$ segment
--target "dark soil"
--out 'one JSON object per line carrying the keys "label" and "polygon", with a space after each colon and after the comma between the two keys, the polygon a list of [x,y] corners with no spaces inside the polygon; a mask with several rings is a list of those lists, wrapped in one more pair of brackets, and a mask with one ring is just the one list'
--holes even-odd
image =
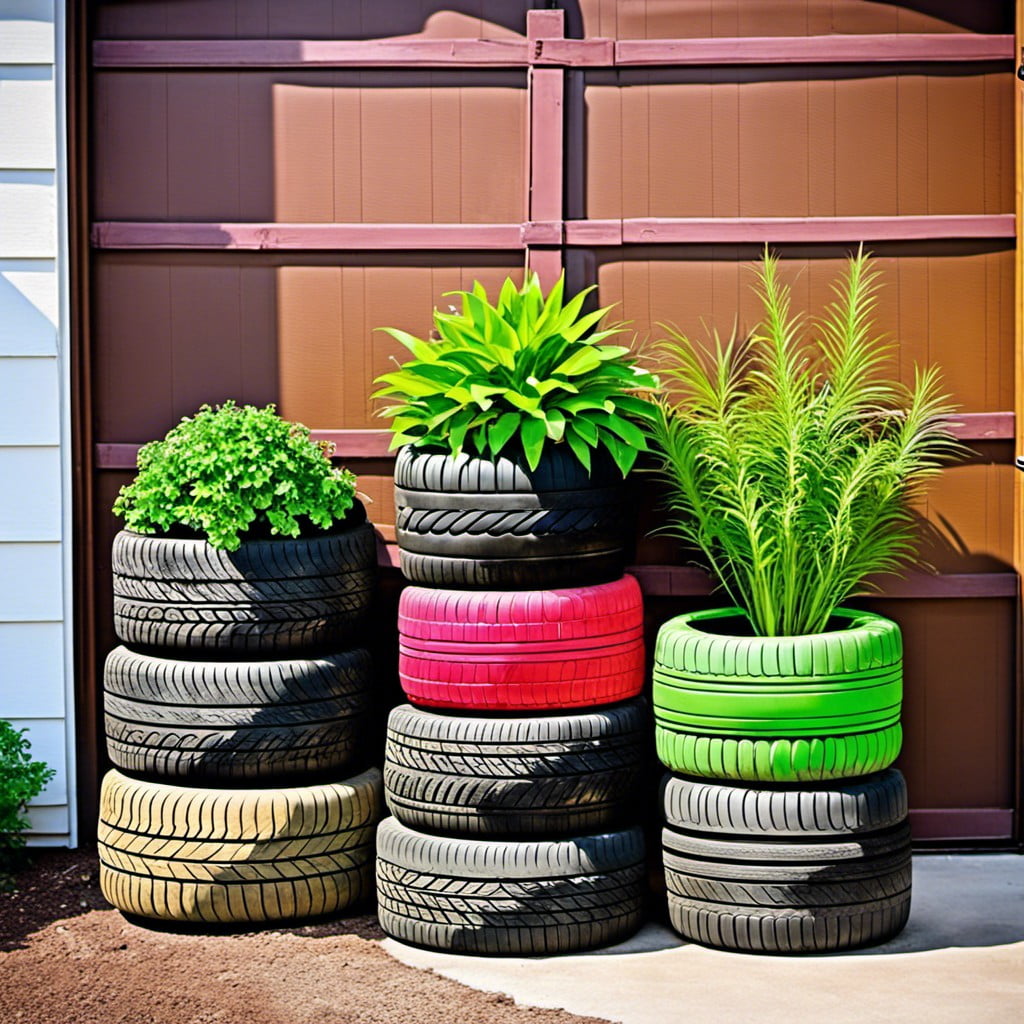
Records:
{"label": "dark soil", "polygon": [[98,888],[95,848],[34,851],[33,864],[18,876],[16,892],[0,894],[0,1022],[13,1024],[492,1024],[600,1024],[595,1018],[584,1018],[560,1011],[517,1006],[506,996],[480,992],[394,961],[378,944],[384,936],[372,914],[302,925],[235,934],[186,933],[160,930],[127,920],[105,902]]}

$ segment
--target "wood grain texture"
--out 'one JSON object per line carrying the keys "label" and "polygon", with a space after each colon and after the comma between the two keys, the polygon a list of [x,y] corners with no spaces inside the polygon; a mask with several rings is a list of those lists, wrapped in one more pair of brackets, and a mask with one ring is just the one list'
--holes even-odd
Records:
{"label": "wood grain texture", "polygon": [[588,218],[680,217],[820,217],[1007,214],[1013,211],[1012,148],[1013,80],[1002,69],[962,73],[883,72],[863,67],[846,73],[835,69],[688,70],[595,72],[588,75],[585,207]]}

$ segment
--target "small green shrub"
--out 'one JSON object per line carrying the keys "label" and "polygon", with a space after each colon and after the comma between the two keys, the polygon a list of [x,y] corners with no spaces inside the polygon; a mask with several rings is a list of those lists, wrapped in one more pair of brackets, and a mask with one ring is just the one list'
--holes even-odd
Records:
{"label": "small green shrub", "polygon": [[122,488],[112,508],[130,530],[146,534],[166,532],[177,526],[203,534],[212,546],[235,551],[241,543],[241,535],[255,528],[269,528],[270,533],[296,537],[303,531],[302,519],[325,530],[344,516],[354,503],[355,477],[346,469],[332,467],[328,457],[333,447],[326,442],[314,442],[307,427],[281,419],[272,404],[262,409],[229,401],[215,408],[205,405],[191,418],[186,417],[162,439],[142,446],[138,456],[138,473],[133,483]]}
{"label": "small green shrub", "polygon": [[23,833],[30,825],[25,812],[27,803],[39,794],[56,772],[44,763],[30,759],[30,743],[25,736],[26,729],[17,730],[8,721],[0,720],[0,892],[9,889],[13,883],[13,874],[23,865],[25,841]]}
{"label": "small green shrub", "polygon": [[756,281],[764,317],[750,339],[723,341],[716,335],[704,346],[672,330],[662,347],[667,360],[661,371],[674,397],[660,399],[652,434],[670,494],[667,531],[699,548],[735,604],[742,608],[759,636],[796,635],[824,631],[833,610],[875,574],[898,571],[914,554],[917,529],[910,505],[945,461],[962,450],[951,435],[947,416],[953,411],[935,369],[916,370],[913,388],[883,378],[879,372],[892,347],[873,332],[878,276],[862,251],[850,260],[845,276],[833,288],[836,297],[817,326],[817,344],[806,344],[806,321],[790,314],[790,291],[779,279],[777,258],[766,253]]}
{"label": "small green shrub", "polygon": [[656,387],[655,377],[630,362],[628,347],[600,343],[623,330],[618,326],[592,332],[611,307],[580,315],[589,288],[563,303],[564,276],[545,297],[535,273],[519,288],[507,278],[494,305],[482,285],[449,294],[462,297],[462,312],[433,312],[437,340],[422,340],[396,328],[381,328],[410,350],[414,358],[376,381],[386,385],[373,396],[396,400],[381,413],[393,418],[392,448],[405,444],[496,457],[508,447],[523,452],[530,468],[536,468],[547,443],[566,443],[589,471],[592,450],[606,448],[624,476],[647,445],[645,433],[633,420],[652,416],[651,405],[631,392]]}

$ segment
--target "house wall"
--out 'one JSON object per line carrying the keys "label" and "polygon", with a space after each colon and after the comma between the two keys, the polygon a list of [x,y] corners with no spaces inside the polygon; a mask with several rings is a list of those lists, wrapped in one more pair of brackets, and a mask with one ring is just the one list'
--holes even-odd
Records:
{"label": "house wall", "polygon": [[57,775],[30,807],[30,843],[42,845],[73,845],[76,837],[70,655],[69,430],[65,280],[67,268],[64,222],[65,200],[62,85],[58,54],[63,53],[63,5],[49,0],[0,0],[0,717],[27,731],[32,757],[54,767]]}

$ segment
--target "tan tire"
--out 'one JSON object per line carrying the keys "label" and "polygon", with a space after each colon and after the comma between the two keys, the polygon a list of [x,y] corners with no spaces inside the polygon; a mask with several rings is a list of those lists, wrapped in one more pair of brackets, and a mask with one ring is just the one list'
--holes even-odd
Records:
{"label": "tan tire", "polygon": [[340,911],[373,893],[374,832],[381,813],[382,787],[380,771],[375,768],[345,782],[292,788],[228,790],[196,788],[141,781],[111,770],[103,780],[98,837],[101,889],[106,899],[122,912],[163,921],[228,924],[301,919]]}

